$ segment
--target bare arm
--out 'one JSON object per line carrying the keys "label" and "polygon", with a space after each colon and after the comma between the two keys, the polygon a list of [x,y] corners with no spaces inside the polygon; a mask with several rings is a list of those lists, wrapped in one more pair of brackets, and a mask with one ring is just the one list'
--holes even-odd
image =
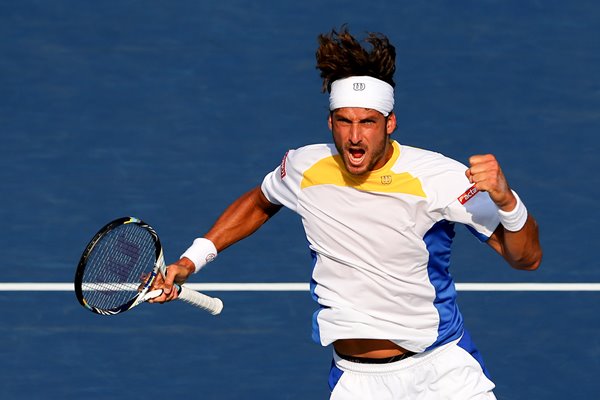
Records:
{"label": "bare arm", "polygon": [[213,242],[218,251],[221,251],[233,244],[252,234],[270,218],[281,209],[281,206],[270,203],[264,195],[260,187],[256,187],[240,197],[229,206],[217,220],[213,226],[207,233],[205,237]]}
{"label": "bare arm", "polygon": [[[489,245],[497,252],[515,269],[534,270],[539,267],[542,257],[542,251],[539,239],[538,226],[533,216],[528,215],[525,225],[519,230],[515,232],[510,231],[499,225],[488,241]],[[497,161],[493,155],[475,155],[469,159],[471,167],[467,170],[466,175],[479,191],[487,191],[494,202],[503,211],[512,211],[518,202],[509,187],[506,179]]]}
{"label": "bare arm", "polygon": [[[227,207],[204,237],[212,241],[219,252],[252,234],[270,218],[281,209],[280,205],[273,204],[266,199],[260,187],[256,187],[240,197]],[[177,292],[172,289],[174,281],[182,285],[195,270],[195,264],[189,259],[184,257],[167,267],[167,276],[165,280],[158,277],[152,289],[163,289],[164,293],[160,296],[150,301],[160,303],[177,298]]]}
{"label": "bare arm", "polygon": [[537,223],[530,214],[524,227],[517,232],[512,232],[507,230],[500,224],[490,238],[487,243],[497,252],[515,269],[528,270],[534,270],[538,268],[541,262],[542,256],[542,252],[539,240]]}

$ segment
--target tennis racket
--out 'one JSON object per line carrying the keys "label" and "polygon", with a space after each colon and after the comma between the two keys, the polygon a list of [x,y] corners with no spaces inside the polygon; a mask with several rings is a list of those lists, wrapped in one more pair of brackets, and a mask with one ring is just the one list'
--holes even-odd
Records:
{"label": "tennis racket", "polygon": [[[123,217],[110,222],[95,235],[84,251],[77,268],[74,281],[76,295],[79,302],[90,311],[103,315],[115,315],[126,311],[150,299],[160,296],[162,289],[149,291],[158,273],[166,275],[166,268],[161,244],[158,235],[152,227],[139,219],[131,217]],[[223,307],[222,301],[176,284],[175,286],[178,291],[178,298],[215,315],[219,314]]]}

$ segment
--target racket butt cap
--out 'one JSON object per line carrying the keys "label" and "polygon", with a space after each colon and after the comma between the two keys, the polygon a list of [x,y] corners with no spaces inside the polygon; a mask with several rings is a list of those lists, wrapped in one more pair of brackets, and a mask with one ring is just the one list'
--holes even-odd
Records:
{"label": "racket butt cap", "polygon": [[211,312],[212,315],[218,315],[222,312],[223,308],[223,302],[218,298],[214,298],[215,307],[214,308]]}

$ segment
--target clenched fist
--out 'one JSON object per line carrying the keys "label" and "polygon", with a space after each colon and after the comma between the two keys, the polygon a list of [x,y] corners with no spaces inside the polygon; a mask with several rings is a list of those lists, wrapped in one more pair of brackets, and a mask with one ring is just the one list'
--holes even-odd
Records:
{"label": "clenched fist", "polygon": [[479,191],[484,191],[489,193],[490,197],[499,208],[504,211],[512,211],[516,205],[517,201],[510,188],[499,164],[494,155],[490,154],[484,155],[474,155],[469,158],[470,168],[467,168],[466,175],[470,182],[474,184]]}

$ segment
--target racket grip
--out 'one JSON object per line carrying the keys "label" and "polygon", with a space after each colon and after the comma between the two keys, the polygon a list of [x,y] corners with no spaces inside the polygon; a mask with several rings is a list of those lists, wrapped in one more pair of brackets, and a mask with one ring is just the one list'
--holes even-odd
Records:
{"label": "racket grip", "polygon": [[200,308],[214,315],[220,314],[223,308],[223,303],[220,299],[215,297],[211,297],[191,289],[186,288],[182,286],[178,286],[178,299],[182,300],[190,304]]}

